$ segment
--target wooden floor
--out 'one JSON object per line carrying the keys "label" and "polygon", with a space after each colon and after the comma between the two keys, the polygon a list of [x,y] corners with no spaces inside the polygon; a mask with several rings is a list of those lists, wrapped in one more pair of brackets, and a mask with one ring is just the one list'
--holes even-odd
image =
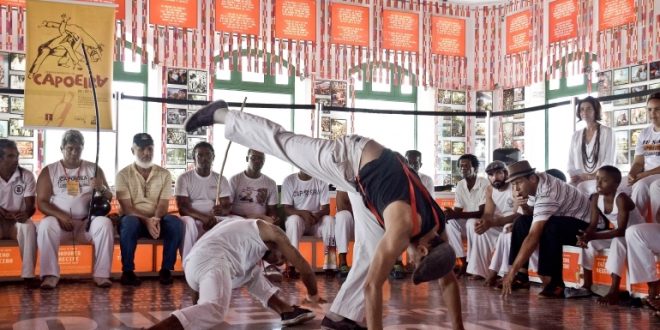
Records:
{"label": "wooden floor", "polygon": [[[191,305],[191,291],[180,276],[171,287],[162,286],[154,279],[146,280],[139,288],[123,287],[116,281],[111,289],[95,288],[90,280],[74,280],[62,281],[56,290],[47,291],[27,289],[18,283],[0,283],[0,329],[130,329],[146,327],[167,316],[173,310]],[[498,291],[481,286],[481,282],[461,279],[461,295],[465,324],[467,329],[551,329],[574,328],[603,329],[660,329],[660,318],[653,317],[648,308],[634,308],[623,306],[605,307],[597,305],[595,298],[576,300],[547,300],[537,298],[540,287],[534,287],[530,290],[517,292],[506,299],[501,298]],[[386,314],[384,322],[386,329],[444,329],[450,326],[437,284],[414,286],[410,279],[391,281],[385,286]],[[225,323],[217,328],[223,329],[276,329],[281,328],[279,315],[264,308],[243,289],[234,290],[231,307]],[[282,295],[293,303],[299,303],[305,291],[300,280],[280,282]],[[336,279],[326,279],[322,275],[318,277],[321,294],[330,300],[334,297],[340,285]],[[316,319],[297,329],[319,329],[324,310],[318,308]]]}

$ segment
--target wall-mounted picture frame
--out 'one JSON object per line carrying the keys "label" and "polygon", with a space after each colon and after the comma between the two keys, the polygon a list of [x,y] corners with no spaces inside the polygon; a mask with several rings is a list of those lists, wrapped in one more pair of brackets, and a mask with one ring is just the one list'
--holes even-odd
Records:
{"label": "wall-mounted picture frame", "polygon": [[17,140],[19,141],[15,141],[16,143],[19,154],[19,159],[33,159],[34,157],[34,145],[33,141],[21,140]]}
{"label": "wall-mounted picture frame", "polygon": [[514,90],[512,89],[506,89],[504,90],[503,91],[503,109],[504,111],[511,110],[513,109],[514,95]]}
{"label": "wall-mounted picture frame", "polygon": [[621,150],[617,150],[616,153],[616,157],[615,155],[616,160],[615,161],[617,165],[624,165],[629,164],[629,154],[627,150],[623,151]]}
{"label": "wall-mounted picture frame", "polygon": [[193,93],[204,94],[208,92],[208,72],[199,70],[188,70],[188,89],[189,93]]}
{"label": "wall-mounted picture frame", "polygon": [[335,140],[341,138],[347,134],[347,120],[345,119],[331,119],[331,139]]}
{"label": "wall-mounted picture frame", "polygon": [[461,141],[453,141],[452,144],[452,155],[456,155],[459,156],[465,154],[465,142]]}
{"label": "wall-mounted picture frame", "polygon": [[514,88],[514,102],[524,101],[525,98],[524,87],[516,87],[518,88]]}
{"label": "wall-mounted picture frame", "polygon": [[[646,103],[647,96],[634,96],[629,100],[631,100],[631,104]],[[647,86],[645,85],[641,85],[643,86],[636,86],[631,88],[631,93],[646,91],[647,90]]]}
{"label": "wall-mounted picture frame", "polygon": [[10,77],[10,81],[9,88],[14,89],[24,89],[25,87],[25,76],[22,74],[10,74],[9,79]]}
{"label": "wall-mounted picture frame", "polygon": [[27,129],[23,128],[24,126],[24,122],[22,118],[10,118],[9,121],[9,136],[18,137],[33,137],[33,133],[34,134],[32,129]]}
{"label": "wall-mounted picture frame", "polygon": [[493,107],[493,93],[489,91],[477,91],[476,94],[476,111],[492,111]]}
{"label": "wall-mounted picture frame", "polygon": [[187,118],[188,113],[187,109],[183,108],[167,108],[167,116],[166,121],[167,125],[183,125],[185,121]]}
{"label": "wall-mounted picture frame", "polygon": [[466,103],[466,97],[465,92],[457,91],[452,91],[452,104],[457,105],[465,105]]}
{"label": "wall-mounted picture frame", "polygon": [[653,80],[654,79],[660,79],[660,61],[656,61],[649,64],[649,79]]}
{"label": "wall-mounted picture frame", "polygon": [[627,152],[629,148],[629,134],[627,130],[622,130],[618,131],[615,131],[615,140],[616,150],[619,151],[625,151]]}
{"label": "wall-mounted picture frame", "polygon": [[187,69],[175,68],[168,68],[167,71],[167,84],[176,85],[182,85],[187,86],[188,71]]}
{"label": "wall-mounted picture frame", "polygon": [[[629,105],[630,100],[629,98],[626,98],[622,99],[618,99],[613,101],[613,105],[616,106]],[[629,88],[621,88],[619,89],[614,89],[613,91],[613,95],[619,95],[631,93]]]}
{"label": "wall-mounted picture frame", "polygon": [[630,123],[631,125],[635,125],[646,124],[648,120],[648,116],[647,109],[643,107],[639,107],[641,108],[634,108],[630,110]]}
{"label": "wall-mounted picture frame", "polygon": [[437,98],[437,104],[452,104],[452,91],[450,90],[438,89],[437,91],[437,95],[436,100]]}
{"label": "wall-mounted picture frame", "polygon": [[166,142],[167,144],[176,145],[186,145],[186,142],[187,134],[185,130],[180,128],[167,128],[166,133]]}
{"label": "wall-mounted picture frame", "polygon": [[649,75],[648,68],[646,64],[641,64],[643,65],[632,66],[631,69],[631,82],[633,83],[645,81],[647,80]]}
{"label": "wall-mounted picture frame", "polygon": [[620,109],[622,110],[618,110],[614,111],[614,123],[616,127],[625,126],[629,125],[629,113],[628,109]]}
{"label": "wall-mounted picture frame", "polygon": [[10,97],[9,95],[0,95],[0,113],[9,113]]}
{"label": "wall-mounted picture frame", "polygon": [[9,86],[9,54],[7,53],[1,53],[0,51],[0,88],[8,88]]}
{"label": "wall-mounted picture frame", "polygon": [[630,139],[629,141],[630,145],[630,149],[634,151],[634,150],[636,147],[638,140],[638,138],[642,131],[642,129],[635,129],[630,131]]}
{"label": "wall-mounted picture frame", "polygon": [[26,65],[26,59],[25,54],[15,53],[11,53],[10,56],[10,70],[15,71],[25,71]]}
{"label": "wall-mounted picture frame", "polygon": [[[608,70],[609,71],[603,71],[598,73],[598,96],[601,97],[608,96],[612,94],[612,71]],[[612,101],[608,101],[606,102],[601,102],[604,103],[609,103]]]}
{"label": "wall-mounted picture frame", "polygon": [[0,120],[0,138],[7,138],[8,136],[8,130],[9,124],[8,120]]}
{"label": "wall-mounted picture frame", "polygon": [[24,102],[24,97],[20,96],[11,96],[9,101],[9,105],[10,113],[15,114],[24,115],[24,109],[25,111]]}
{"label": "wall-mounted picture frame", "polygon": [[604,111],[602,112],[601,113],[601,123],[606,126],[611,127],[612,127],[612,111]]}
{"label": "wall-mounted picture frame", "polygon": [[630,83],[629,68],[625,67],[627,68],[622,68],[613,70],[613,85],[616,86],[624,85]]}
{"label": "wall-mounted picture frame", "polygon": [[182,148],[167,148],[166,153],[166,164],[168,165],[181,166],[185,166],[186,164],[186,148],[184,147]]}
{"label": "wall-mounted picture frame", "polygon": [[513,125],[513,137],[523,137],[525,134],[525,123],[523,122],[514,122]]}
{"label": "wall-mounted picture frame", "polygon": [[168,87],[167,90],[167,98],[170,99],[183,100],[187,100],[187,95],[188,91],[186,88],[172,87]]}
{"label": "wall-mounted picture frame", "polygon": [[465,117],[459,116],[454,116],[456,117],[452,117],[451,132],[451,136],[454,137],[465,137],[466,131]]}

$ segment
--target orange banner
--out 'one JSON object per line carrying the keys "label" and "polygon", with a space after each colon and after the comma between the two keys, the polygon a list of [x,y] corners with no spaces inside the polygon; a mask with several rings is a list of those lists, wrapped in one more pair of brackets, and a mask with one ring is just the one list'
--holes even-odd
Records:
{"label": "orange banner", "polygon": [[577,26],[578,4],[578,0],[559,0],[549,3],[549,42],[553,43],[567,39],[576,38],[577,36]]}
{"label": "orange banner", "polygon": [[118,20],[124,20],[125,18],[125,0],[80,0],[83,2],[101,3],[108,4],[116,4],[115,11],[115,19]]}
{"label": "orange banner", "polygon": [[455,18],[440,16],[433,16],[431,23],[431,48],[433,54],[465,57],[466,23],[464,19]]}
{"label": "orange banner", "polygon": [[22,265],[19,248],[16,246],[4,246],[0,248],[0,277],[18,277],[21,275]]}
{"label": "orange banner", "polygon": [[635,22],[636,21],[635,2],[634,0],[599,0],[599,30],[604,30]]}
{"label": "orange banner", "polygon": [[330,7],[331,11],[331,25],[330,33],[331,43],[347,45],[351,45],[369,47],[370,16],[368,7],[355,5],[351,5],[339,3],[331,3]]}
{"label": "orange banner", "polygon": [[581,272],[579,263],[579,259],[580,255],[577,253],[564,251],[563,254],[563,277],[565,282],[579,283],[580,279]]}
{"label": "orange banner", "polygon": [[[153,244],[149,244],[139,243],[136,247],[134,261],[135,268],[134,271],[137,272],[152,272],[156,269],[160,270],[160,264],[156,267],[154,267]],[[113,273],[122,273],[122,263],[120,245],[119,247],[118,243],[114,246],[113,253],[113,259],[111,271]]]}
{"label": "orange banner", "polygon": [[[75,245],[75,249],[73,245],[61,245],[58,254],[58,262],[60,266],[60,273],[63,275],[82,274],[87,275],[92,273],[92,269],[93,249],[92,245]],[[38,275],[40,272],[40,253],[38,252],[35,271]]]}
{"label": "orange banner", "polygon": [[400,51],[419,52],[419,15],[416,13],[406,12],[395,10],[383,10],[383,17],[382,36],[383,48]]}
{"label": "orange banner", "polygon": [[189,28],[193,29],[197,28],[198,23],[197,16],[197,9],[198,7],[197,0],[149,0],[149,23],[151,24],[184,28]]}
{"label": "orange banner", "polygon": [[276,0],[275,27],[275,37],[282,39],[316,41],[316,5],[315,1],[307,0]]}
{"label": "orange banner", "polygon": [[216,0],[215,7],[217,15],[215,28],[218,31],[254,35],[260,35],[261,20],[260,11],[261,5],[259,0]]}
{"label": "orange banner", "polygon": [[531,21],[531,10],[526,10],[521,12],[507,16],[506,19],[506,54],[512,54],[531,50],[530,49]]}
{"label": "orange banner", "polygon": [[26,0],[0,0],[0,6],[7,6],[25,8],[26,6]]}
{"label": "orange banner", "polygon": [[[163,258],[163,246],[162,244],[158,244],[157,246],[156,244],[156,263],[155,265],[156,269],[160,269],[162,264]],[[174,267],[174,271],[183,271],[182,261],[180,252],[176,254],[176,259]]]}

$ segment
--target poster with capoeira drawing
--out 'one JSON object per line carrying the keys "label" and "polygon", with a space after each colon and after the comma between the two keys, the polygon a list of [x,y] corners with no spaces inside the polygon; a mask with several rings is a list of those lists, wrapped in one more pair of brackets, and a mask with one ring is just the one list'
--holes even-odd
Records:
{"label": "poster with capoeira drawing", "polygon": [[[27,44],[25,70],[25,125],[34,128],[55,127],[85,129],[94,129],[96,124],[95,108],[91,82],[95,84],[99,110],[99,125],[102,130],[113,130],[111,112],[113,72],[112,68],[115,26],[115,5],[74,1],[61,1],[27,0],[26,36]],[[92,76],[91,81],[87,68],[87,62],[91,66]]]}

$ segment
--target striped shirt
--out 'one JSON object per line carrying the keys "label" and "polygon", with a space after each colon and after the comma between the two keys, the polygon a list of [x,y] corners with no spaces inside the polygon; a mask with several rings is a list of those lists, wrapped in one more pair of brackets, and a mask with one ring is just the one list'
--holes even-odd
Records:
{"label": "striped shirt", "polygon": [[571,217],[586,222],[590,222],[590,204],[589,197],[581,192],[575,187],[544,173],[536,173],[539,179],[535,196],[529,196],[528,205],[534,206],[533,217],[533,222],[544,221],[548,220],[552,216],[558,216]]}

